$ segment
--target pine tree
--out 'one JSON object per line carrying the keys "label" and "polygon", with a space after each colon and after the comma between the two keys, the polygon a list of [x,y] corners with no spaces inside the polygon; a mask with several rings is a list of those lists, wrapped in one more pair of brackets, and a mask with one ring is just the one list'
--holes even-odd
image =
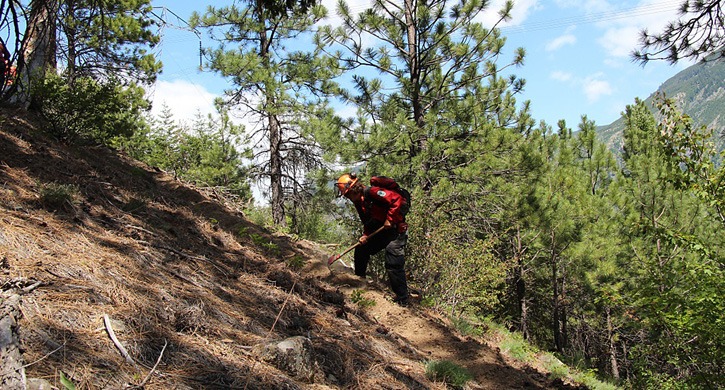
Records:
{"label": "pine tree", "polygon": [[14,25],[23,24],[28,26],[20,38],[21,43],[17,60],[18,81],[17,86],[18,100],[27,104],[32,104],[33,83],[42,79],[47,72],[57,72],[59,62],[66,78],[71,82],[80,77],[90,77],[96,80],[114,78],[127,84],[131,82],[152,83],[162,66],[146,49],[155,46],[159,39],[152,29],[155,24],[151,12],[150,0],[117,1],[99,2],[80,0],[73,1],[39,0],[30,2],[28,20],[19,20],[24,13],[14,13]]}
{"label": "pine tree", "polygon": [[196,14],[191,18],[191,25],[205,27],[214,38],[218,37],[221,46],[216,50],[205,49],[210,58],[208,68],[231,80],[235,88],[226,91],[227,103],[241,108],[257,125],[249,131],[255,145],[255,167],[252,172],[256,179],[268,181],[274,224],[281,226],[287,225],[287,207],[295,205],[287,202],[304,188],[305,173],[320,166],[322,152],[311,135],[319,129],[327,127],[331,112],[326,106],[326,91],[330,86],[329,82],[337,68],[335,63],[313,53],[288,49],[292,39],[301,37],[324,16],[324,8],[315,7],[307,14],[280,14],[268,12],[261,2],[249,2],[245,6],[209,7],[203,16]]}
{"label": "pine tree", "polygon": [[708,204],[702,202],[692,193],[676,188],[674,184],[681,175],[681,166],[670,163],[654,118],[643,102],[637,101],[634,106],[628,106],[626,111],[624,177],[622,185],[628,201],[618,206],[626,217],[621,224],[633,271],[626,292],[632,305],[632,316],[638,320],[630,324],[635,342],[630,351],[632,362],[640,375],[636,380],[640,383],[656,384],[663,380],[674,380],[706,387],[713,386],[723,374],[723,353],[722,312],[715,303],[721,300],[724,287],[722,266],[723,236],[722,226]]}

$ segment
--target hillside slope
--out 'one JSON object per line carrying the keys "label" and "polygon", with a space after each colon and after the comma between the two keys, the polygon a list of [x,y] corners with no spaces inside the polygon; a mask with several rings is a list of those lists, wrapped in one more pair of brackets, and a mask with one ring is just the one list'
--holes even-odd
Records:
{"label": "hillside slope", "polygon": [[[41,126],[23,112],[4,112],[0,120],[0,303],[9,304],[11,295],[20,295],[18,331],[27,378],[43,378],[59,389],[61,372],[80,389],[120,389],[142,384],[148,389],[444,389],[446,385],[426,379],[424,363],[432,359],[450,359],[468,368],[475,377],[470,389],[548,389],[575,388],[558,380],[551,380],[537,369],[510,361],[487,341],[458,336],[441,318],[421,307],[401,308],[386,300],[386,287],[378,282],[361,286],[344,266],[329,270],[323,262],[330,253],[312,243],[272,234],[246,220],[243,215],[212,192],[193,187],[104,147],[64,147],[41,136]],[[279,369],[276,361],[266,360],[256,347],[295,336],[303,336],[311,346],[311,372],[290,372]],[[40,201],[57,185],[73,185],[74,202],[55,205]],[[349,300],[353,291],[365,290],[364,297],[377,302],[365,310]]]}

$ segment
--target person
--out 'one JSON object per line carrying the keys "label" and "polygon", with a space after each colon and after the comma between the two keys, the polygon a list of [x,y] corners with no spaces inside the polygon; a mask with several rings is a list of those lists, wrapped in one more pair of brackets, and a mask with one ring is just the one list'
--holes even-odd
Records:
{"label": "person", "polygon": [[2,39],[0,37],[0,88],[3,88],[5,85],[6,79],[10,71],[10,64],[11,56]]}
{"label": "person", "polygon": [[[354,250],[354,265],[355,273],[358,277],[365,278],[368,264],[371,256],[385,249],[385,265],[391,289],[395,295],[393,301],[402,306],[408,306],[410,299],[405,272],[405,249],[408,237],[407,232],[408,228],[403,211],[406,201],[404,197],[396,192],[385,188],[373,186],[365,186],[354,173],[347,173],[340,176],[336,183],[339,194],[352,202],[356,209],[363,226],[363,233],[359,240],[360,244]],[[373,235],[380,227],[384,227],[382,231]]]}

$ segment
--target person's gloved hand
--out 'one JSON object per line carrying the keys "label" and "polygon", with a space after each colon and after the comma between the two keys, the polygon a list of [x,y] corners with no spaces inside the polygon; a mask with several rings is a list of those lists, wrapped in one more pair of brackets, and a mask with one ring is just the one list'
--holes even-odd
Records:
{"label": "person's gloved hand", "polygon": [[406,233],[408,229],[408,225],[406,222],[402,222],[397,225],[397,232],[400,234]]}

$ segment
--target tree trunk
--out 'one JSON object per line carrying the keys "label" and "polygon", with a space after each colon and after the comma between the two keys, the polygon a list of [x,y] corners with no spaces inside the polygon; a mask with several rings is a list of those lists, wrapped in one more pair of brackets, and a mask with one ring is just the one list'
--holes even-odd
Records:
{"label": "tree trunk", "polygon": [[561,337],[560,316],[560,300],[558,284],[558,274],[557,255],[555,247],[555,234],[552,230],[551,235],[551,255],[550,259],[551,267],[552,301],[552,326],[555,351],[560,352],[563,350]]}
{"label": "tree trunk", "polygon": [[19,81],[18,92],[18,101],[26,107],[33,106],[37,103],[31,94],[31,84],[35,78],[44,76],[48,71],[56,69],[56,20],[58,9],[58,0],[32,0],[30,14],[22,47],[21,57],[18,62],[18,77]]}
{"label": "tree trunk", "polygon": [[281,147],[281,129],[274,115],[268,115],[270,138],[270,173],[271,195],[271,204],[273,220],[274,224],[278,226],[286,226],[286,221],[284,207],[284,195],[282,181],[282,159],[280,147]]}
{"label": "tree trunk", "polygon": [[514,280],[520,317],[519,320],[519,329],[524,339],[528,340],[530,336],[528,330],[528,307],[526,283],[524,279],[524,275],[525,269],[523,247],[519,228],[517,228],[514,251],[516,260],[516,265],[514,269]]}
{"label": "tree trunk", "polygon": [[610,359],[610,365],[612,376],[616,381],[619,381],[620,377],[617,359],[616,348],[616,344],[614,338],[614,333],[612,321],[611,316],[611,310],[608,306],[606,309],[607,323],[607,334],[609,351]]}
{"label": "tree trunk", "polygon": [[[265,95],[264,100],[269,136],[269,142],[270,164],[269,171],[271,194],[271,200],[270,205],[274,224],[278,226],[286,226],[286,221],[284,207],[283,174],[283,160],[281,152],[282,142],[282,130],[272,107],[275,106],[273,86],[265,82],[263,94]],[[260,39],[259,46],[259,55],[262,60],[262,64],[267,67],[270,67],[269,50],[269,38],[266,31],[262,31],[258,34]],[[257,3],[257,12],[260,23],[264,24],[265,20],[264,5],[258,0]]]}

